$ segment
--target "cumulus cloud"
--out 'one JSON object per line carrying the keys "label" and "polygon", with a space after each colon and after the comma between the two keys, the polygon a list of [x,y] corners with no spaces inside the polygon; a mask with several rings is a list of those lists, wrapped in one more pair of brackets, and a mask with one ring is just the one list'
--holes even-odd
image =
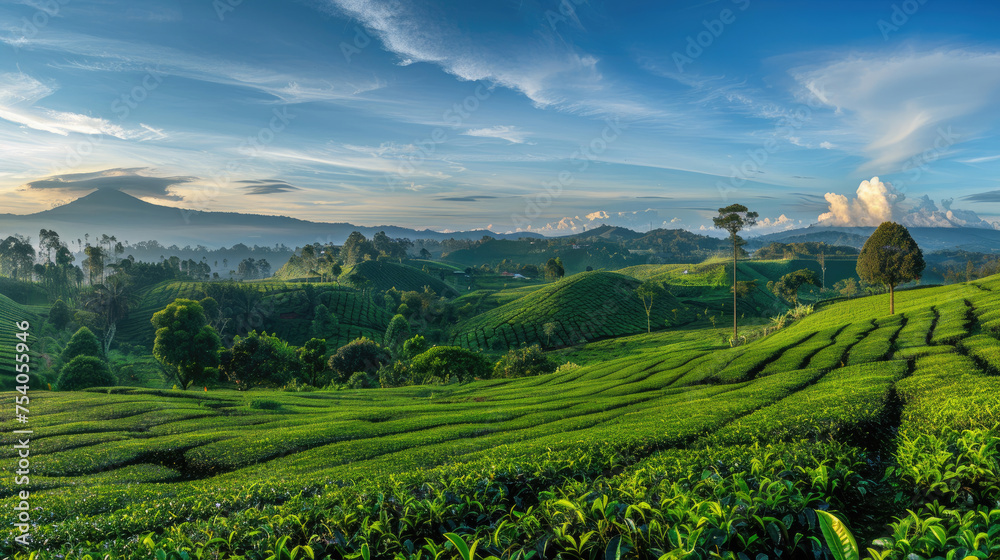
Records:
{"label": "cumulus cloud", "polygon": [[95,172],[67,174],[51,176],[21,185],[19,190],[31,192],[56,190],[68,194],[77,194],[99,190],[120,190],[141,197],[149,197],[168,200],[182,200],[182,198],[170,192],[171,187],[194,181],[195,177],[161,177],[145,175],[149,168],[116,168]]}
{"label": "cumulus cloud", "polygon": [[886,221],[895,221],[911,227],[966,227],[1000,229],[999,225],[982,219],[974,211],[951,208],[954,199],[945,199],[940,202],[941,208],[925,195],[911,202],[907,202],[904,194],[895,190],[891,184],[880,181],[878,177],[874,177],[870,180],[862,181],[858,188],[854,199],[835,193],[826,193],[825,198],[828,203],[828,212],[819,215],[819,224],[826,226],[876,226]]}
{"label": "cumulus cloud", "polygon": [[753,235],[763,235],[763,234],[789,230],[800,226],[802,222],[791,219],[784,214],[780,214],[777,218],[770,218],[766,217],[762,219],[757,219],[757,224],[747,232]]}

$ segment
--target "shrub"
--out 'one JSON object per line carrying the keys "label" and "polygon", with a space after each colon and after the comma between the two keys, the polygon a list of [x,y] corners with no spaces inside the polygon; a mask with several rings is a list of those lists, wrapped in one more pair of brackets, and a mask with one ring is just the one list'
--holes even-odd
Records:
{"label": "shrub", "polygon": [[86,356],[98,358],[103,358],[103,350],[100,342],[94,333],[88,327],[81,327],[72,337],[61,355],[61,359],[64,364],[67,364],[77,357],[82,356]]}
{"label": "shrub", "polygon": [[399,351],[407,338],[410,334],[410,327],[406,318],[402,314],[397,314],[392,319],[385,333],[383,343],[385,347],[395,354]]}
{"label": "shrub", "polygon": [[369,389],[378,388],[379,384],[374,375],[364,372],[355,372],[350,378],[347,383],[347,386],[352,389]]}
{"label": "shrub", "polygon": [[265,332],[259,334],[254,330],[245,337],[236,336],[233,348],[223,352],[221,362],[222,370],[229,379],[237,383],[242,391],[259,385],[278,385],[288,382],[296,372],[298,362],[294,350],[284,341]]}
{"label": "shrub", "polygon": [[247,400],[247,406],[252,409],[259,410],[276,410],[281,408],[281,403],[275,400],[261,397],[253,397]]}
{"label": "shrub", "polygon": [[363,336],[338,349],[328,362],[329,368],[333,371],[338,382],[345,383],[357,372],[361,372],[373,374],[377,372],[382,365],[392,362],[388,351],[379,344]]}
{"label": "shrub", "polygon": [[581,366],[575,363],[571,362],[567,362],[561,365],[556,368],[555,373],[560,374],[569,372],[580,368]]}
{"label": "shrub", "polygon": [[495,364],[493,371],[493,377],[512,378],[534,376],[550,373],[556,370],[556,364],[548,359],[537,344],[520,349],[511,349]]}
{"label": "shrub", "polygon": [[60,390],[67,391],[79,390],[91,387],[112,386],[116,384],[115,379],[106,363],[97,357],[81,355],[74,358],[64,366],[58,380],[57,385]]}
{"label": "shrub", "polygon": [[420,384],[427,382],[430,378],[435,377],[447,382],[456,379],[461,382],[470,381],[476,378],[489,378],[492,369],[490,361],[480,354],[460,347],[450,346],[436,346],[417,356],[412,360],[411,369],[411,377],[414,382]]}
{"label": "shrub", "polygon": [[397,387],[409,384],[410,380],[410,367],[404,362],[398,361],[390,364],[383,365],[378,371],[377,376],[379,384],[382,388]]}
{"label": "shrub", "polygon": [[411,360],[418,355],[423,353],[428,350],[429,346],[426,340],[423,336],[418,334],[409,339],[404,342],[403,346],[402,359]]}
{"label": "shrub", "polygon": [[304,346],[298,349],[297,356],[300,367],[300,372],[305,382],[316,387],[323,386],[326,382],[326,355],[327,349],[326,340],[322,339],[314,338],[306,342]]}

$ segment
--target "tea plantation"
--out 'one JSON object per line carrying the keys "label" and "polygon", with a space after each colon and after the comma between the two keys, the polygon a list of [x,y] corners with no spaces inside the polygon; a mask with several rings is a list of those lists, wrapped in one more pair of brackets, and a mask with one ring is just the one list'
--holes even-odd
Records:
{"label": "tea plantation", "polygon": [[[888,316],[888,295],[834,303],[744,346],[729,349],[711,329],[654,332],[632,352],[610,340],[593,343],[609,350],[607,358],[539,377],[377,390],[296,392],[179,391],[119,388],[65,394],[34,389],[31,394],[31,546],[16,545],[13,530],[0,537],[0,552],[14,558],[241,558],[266,559],[337,558],[733,558],[983,559],[1000,557],[1000,276],[971,283],[897,292],[895,316]],[[474,320],[459,342],[475,348],[500,335],[539,342],[552,305],[576,303],[575,289],[638,283],[631,277],[604,272],[579,275],[533,291]],[[643,332],[646,318],[636,297],[596,315],[580,316],[578,329],[617,335]],[[15,449],[0,449],[2,521],[7,528],[16,524]],[[5,415],[2,427],[7,432],[20,426]]]}

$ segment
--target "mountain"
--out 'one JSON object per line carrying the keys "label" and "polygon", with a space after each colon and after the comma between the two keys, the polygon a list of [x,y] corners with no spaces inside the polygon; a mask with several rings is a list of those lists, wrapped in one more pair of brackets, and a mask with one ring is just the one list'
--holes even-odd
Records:
{"label": "mountain", "polygon": [[65,205],[30,215],[0,214],[0,238],[16,233],[37,238],[40,229],[52,229],[66,240],[83,238],[85,234],[97,235],[106,234],[128,241],[156,240],[165,245],[204,245],[208,247],[230,246],[238,243],[267,246],[283,243],[292,247],[315,242],[342,244],[352,231],[358,231],[370,238],[381,230],[391,237],[438,239],[479,239],[486,234],[498,239],[537,238],[542,236],[534,233],[498,234],[483,230],[448,233],[391,226],[357,226],[346,222],[328,223],[307,221],[288,217],[181,209],[151,204],[118,190],[105,189],[94,192]]}
{"label": "mountain", "polygon": [[[973,252],[990,253],[1000,252],[1000,230],[980,228],[955,228],[907,227],[908,231],[925,253],[941,250],[961,250]],[[821,241],[829,244],[850,246],[860,249],[871,234],[875,231],[876,227],[843,227],[809,226],[809,227],[758,236],[749,239],[749,249],[755,249],[773,242],[792,243],[790,242]]]}

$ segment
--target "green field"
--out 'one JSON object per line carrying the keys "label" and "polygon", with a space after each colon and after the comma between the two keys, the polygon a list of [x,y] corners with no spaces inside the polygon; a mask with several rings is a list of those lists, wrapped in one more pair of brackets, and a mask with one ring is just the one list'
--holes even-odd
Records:
{"label": "green field", "polygon": [[[646,331],[647,319],[643,305],[635,294],[639,281],[617,273],[596,271],[581,273],[537,289],[525,288],[514,293],[525,295],[461,323],[452,335],[453,343],[470,348],[499,349],[537,343],[544,347],[565,346],[601,338],[633,334]],[[694,312],[670,295],[663,295],[653,308],[649,322],[657,330],[668,324],[680,324],[691,320]],[[544,331],[547,324],[555,326],[551,337]]]}
{"label": "green field", "polygon": [[[895,316],[887,316],[887,295],[832,304],[744,347],[728,348],[706,329],[676,330],[592,343],[605,359],[542,377],[392,389],[303,393],[118,389],[68,393],[32,390],[32,533],[42,558],[147,558],[157,549],[178,558],[302,558],[308,552],[316,557],[459,558],[461,546],[476,544],[476,557],[537,558],[573,557],[702,558],[823,557],[828,554],[816,511],[834,511],[854,533],[864,558],[868,547],[885,558],[994,557],[1000,553],[999,468],[1000,389],[995,382],[1000,345],[993,325],[1000,307],[1000,277],[974,283],[898,292]],[[544,304],[579,283],[635,281],[609,272],[577,276],[527,294],[522,313],[544,311]],[[4,524],[15,523],[13,476],[2,482]],[[5,464],[13,464],[14,449],[1,450]],[[6,417],[4,431],[18,428]]]}

